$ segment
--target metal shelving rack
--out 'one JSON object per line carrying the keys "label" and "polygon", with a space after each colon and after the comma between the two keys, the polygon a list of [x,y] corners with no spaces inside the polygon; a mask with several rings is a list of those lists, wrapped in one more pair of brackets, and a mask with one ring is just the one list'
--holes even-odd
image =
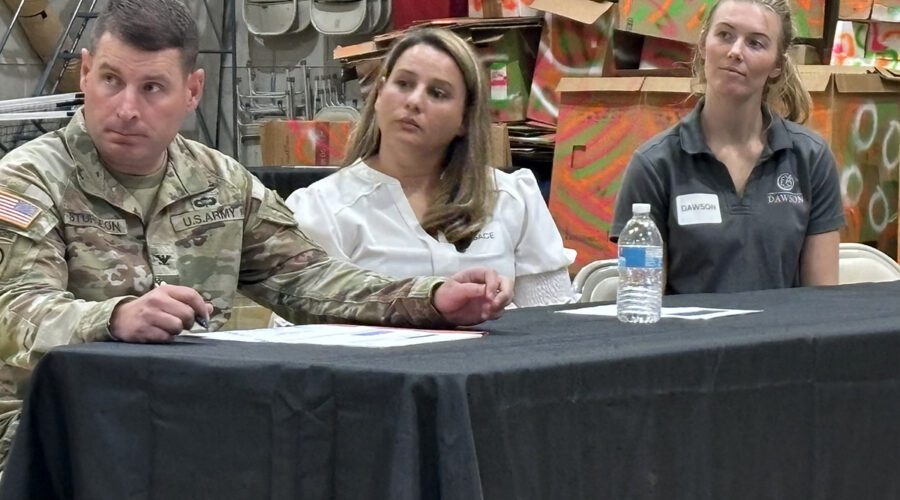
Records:
{"label": "metal shelving rack", "polygon": [[[197,122],[204,143],[219,150],[223,130],[228,124],[223,102],[230,95],[232,107],[231,112],[231,126],[237,128],[237,96],[234,90],[234,85],[225,86],[224,77],[226,65],[230,57],[231,67],[231,82],[237,82],[236,32],[237,15],[236,0],[222,0],[222,15],[218,25],[208,0],[202,0],[218,46],[211,49],[200,48],[199,54],[218,54],[218,73],[215,126],[213,132],[201,106],[196,109]],[[32,97],[37,98],[54,93],[61,77],[72,60],[80,58],[79,45],[90,21],[97,17],[98,1],[93,0],[85,7],[85,0],[78,0],[75,8],[56,44],[53,57],[48,60],[32,93]],[[18,132],[10,135],[16,138],[12,144],[4,144],[4,138],[0,136],[0,151],[5,152],[28,138],[58,127],[58,122],[43,123],[39,120],[27,120],[18,125]],[[20,0],[19,5],[14,13],[9,26],[0,43],[0,54],[4,48],[15,26],[26,0]],[[230,135],[233,154],[238,155],[238,137],[235,131]]]}

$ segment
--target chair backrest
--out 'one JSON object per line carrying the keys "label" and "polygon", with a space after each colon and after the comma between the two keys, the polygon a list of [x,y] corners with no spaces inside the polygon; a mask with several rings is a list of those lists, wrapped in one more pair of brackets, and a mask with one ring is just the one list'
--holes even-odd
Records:
{"label": "chair backrest", "polygon": [[[591,262],[583,267],[576,275],[573,281],[573,288],[576,294],[580,294],[579,301],[582,302],[606,300],[614,300],[618,276],[617,259],[604,259]],[[616,280],[612,283],[612,296],[609,295],[610,283],[612,279]]]}
{"label": "chair backrest", "polygon": [[592,302],[616,302],[619,276],[617,267],[605,268],[595,273],[597,275],[596,284],[591,291],[589,301]]}
{"label": "chair backrest", "polygon": [[310,16],[312,25],[321,33],[328,35],[347,35],[367,30],[364,26],[369,19],[367,11],[370,0],[313,0],[310,4]]}
{"label": "chair backrest", "polygon": [[310,23],[309,4],[310,0],[244,0],[242,8],[243,19],[250,33],[257,36],[274,36],[303,31]]}
{"label": "chair backrest", "polygon": [[839,284],[866,282],[874,282],[891,281],[900,279],[900,265],[884,253],[875,248],[860,243],[841,243],[839,249]]}

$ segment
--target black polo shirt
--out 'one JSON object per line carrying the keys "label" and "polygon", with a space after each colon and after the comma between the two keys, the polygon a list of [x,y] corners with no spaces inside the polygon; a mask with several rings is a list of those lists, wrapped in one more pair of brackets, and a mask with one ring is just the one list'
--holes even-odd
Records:
{"label": "black polo shirt", "polygon": [[658,226],[666,246],[667,260],[667,293],[727,292],[800,286],[800,256],[806,236],[838,230],[844,223],[838,174],[833,156],[823,139],[807,128],[764,110],[767,140],[758,162],[752,171],[742,197],[738,195],[725,165],[715,158],[705,142],[700,122],[701,101],[690,114],[674,126],[643,144],[632,157],[617,197],[610,239],[615,242],[631,214],[631,205],[638,202],[651,204],[651,215]]}

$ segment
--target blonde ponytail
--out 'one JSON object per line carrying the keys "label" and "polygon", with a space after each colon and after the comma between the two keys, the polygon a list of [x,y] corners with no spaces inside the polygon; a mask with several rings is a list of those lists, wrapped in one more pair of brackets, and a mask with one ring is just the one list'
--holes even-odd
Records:
{"label": "blonde ponytail", "polygon": [[809,118],[811,105],[811,97],[807,90],[803,87],[798,70],[792,60],[788,56],[782,55],[782,71],[777,80],[769,83],[766,88],[764,99],[772,109],[782,115],[785,119],[802,124]]}

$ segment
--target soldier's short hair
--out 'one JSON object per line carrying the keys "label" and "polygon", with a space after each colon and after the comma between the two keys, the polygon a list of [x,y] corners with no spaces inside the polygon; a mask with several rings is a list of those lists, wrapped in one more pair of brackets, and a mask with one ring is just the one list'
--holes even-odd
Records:
{"label": "soldier's short hair", "polygon": [[106,33],[111,33],[134,48],[146,51],[157,51],[174,48],[180,50],[185,71],[190,73],[195,68],[199,46],[198,28],[188,8],[179,0],[111,0],[98,16],[90,37],[90,51],[95,51],[98,40]]}

